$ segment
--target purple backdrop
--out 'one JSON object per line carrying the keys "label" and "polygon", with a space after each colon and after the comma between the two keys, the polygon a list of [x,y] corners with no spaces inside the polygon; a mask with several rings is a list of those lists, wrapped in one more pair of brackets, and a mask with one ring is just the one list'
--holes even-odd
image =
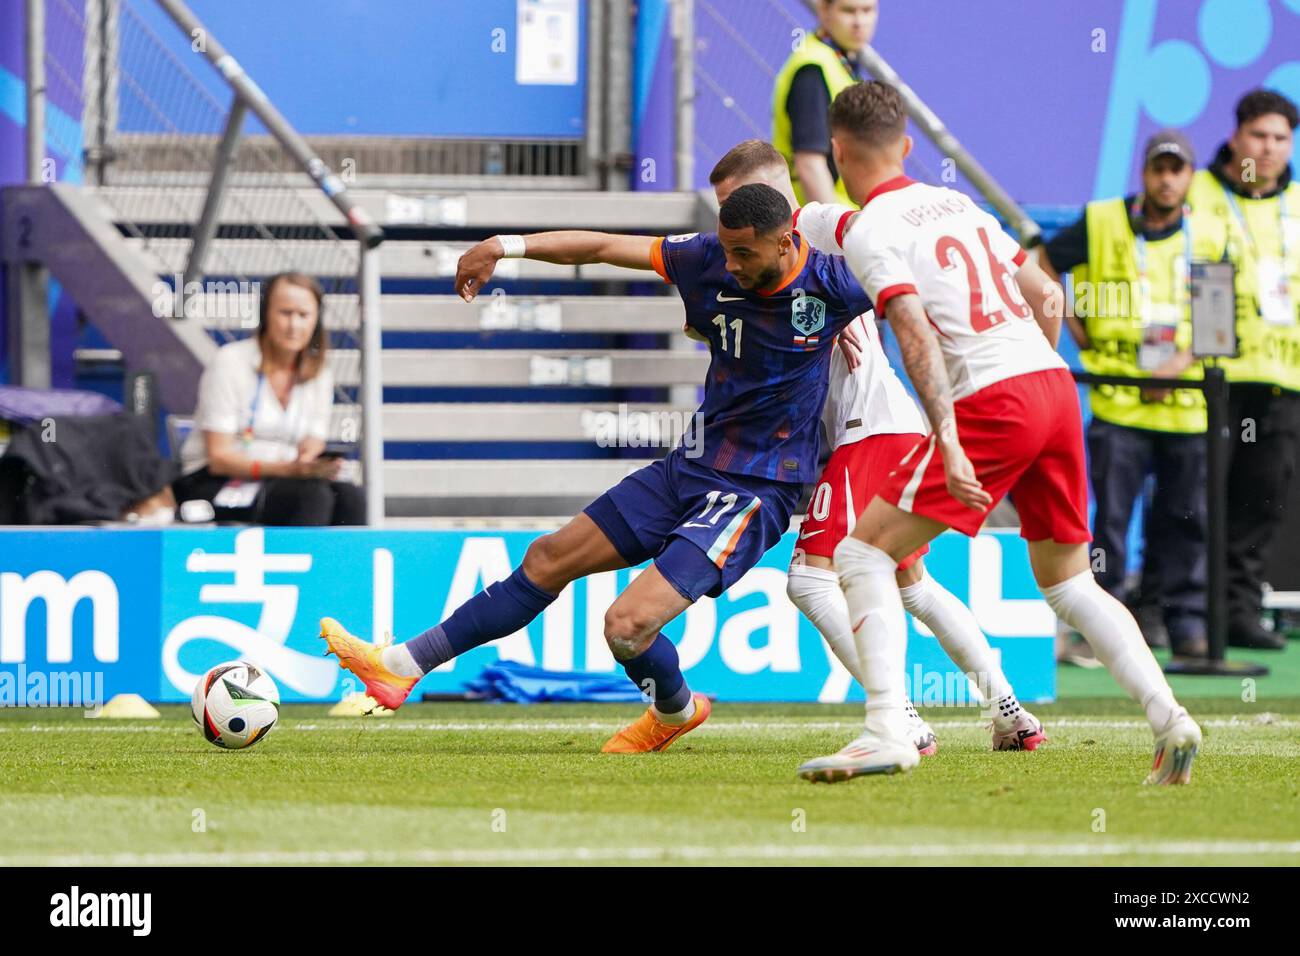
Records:
{"label": "purple backdrop", "polygon": [[[1161,125],[1184,127],[1203,158],[1208,156],[1231,128],[1234,100],[1252,85],[1271,85],[1300,100],[1300,0],[1092,0],[1088,3],[1025,4],[1019,0],[913,0],[884,0],[876,47],[1014,197],[1025,203],[1073,204],[1122,191],[1135,181],[1134,158],[1142,140]],[[812,27],[813,17],[799,0],[697,0],[696,186],[705,186],[709,168],[728,147],[743,138],[769,135],[772,75],[790,51],[796,29]],[[673,103],[665,37],[657,50],[641,44],[639,73],[654,65],[653,76],[638,75],[638,152],[671,169]],[[921,175],[939,176],[941,157],[925,142],[916,151]],[[654,25],[667,30],[659,10],[665,0],[643,0],[641,11],[643,34]],[[671,188],[663,175],[649,188]]]}
{"label": "purple backdrop", "polygon": [[[84,12],[82,0],[69,0],[65,3],[47,4],[47,46],[60,68],[47,68],[47,121],[46,156],[53,160],[56,179],[74,182],[81,181],[81,122],[82,108],[80,82],[84,41],[78,24]],[[24,0],[0,0],[0,125],[0,186],[27,181],[25,138],[26,112]],[[75,368],[73,357],[77,334],[75,305],[54,282],[51,286],[51,340],[53,385],[67,388],[74,384]],[[7,314],[3,275],[0,275],[0,382],[8,380]]]}

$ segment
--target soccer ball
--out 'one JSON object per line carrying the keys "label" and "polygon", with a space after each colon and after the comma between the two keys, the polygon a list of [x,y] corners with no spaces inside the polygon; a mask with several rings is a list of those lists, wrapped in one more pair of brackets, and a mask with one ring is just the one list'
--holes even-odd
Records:
{"label": "soccer ball", "polygon": [[243,749],[263,739],[277,723],[280,702],[278,689],[271,677],[257,666],[245,661],[236,661],[215,666],[199,679],[192,696],[192,716],[206,740],[217,746],[228,749]]}

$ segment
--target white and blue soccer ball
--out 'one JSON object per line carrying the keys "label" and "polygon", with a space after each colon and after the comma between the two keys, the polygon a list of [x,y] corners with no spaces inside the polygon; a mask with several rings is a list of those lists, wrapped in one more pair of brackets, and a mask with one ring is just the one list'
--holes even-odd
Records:
{"label": "white and blue soccer ball", "polygon": [[192,697],[192,716],[206,740],[224,749],[242,749],[250,746],[266,737],[277,723],[280,703],[278,688],[270,675],[254,664],[244,661],[236,661],[215,666],[202,676],[196,685]]}

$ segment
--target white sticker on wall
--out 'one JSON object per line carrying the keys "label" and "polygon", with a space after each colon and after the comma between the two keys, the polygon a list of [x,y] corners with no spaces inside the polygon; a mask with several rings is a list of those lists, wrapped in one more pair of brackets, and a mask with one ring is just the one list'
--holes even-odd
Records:
{"label": "white sticker on wall", "polygon": [[516,83],[520,85],[575,85],[578,80],[578,0],[517,0],[516,69]]}

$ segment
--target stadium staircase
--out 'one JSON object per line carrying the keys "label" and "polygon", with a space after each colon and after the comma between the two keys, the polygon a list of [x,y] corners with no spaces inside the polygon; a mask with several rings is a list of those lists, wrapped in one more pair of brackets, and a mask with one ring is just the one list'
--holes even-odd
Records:
{"label": "stadium staircase", "polygon": [[[698,230],[715,212],[697,194],[510,190],[432,194],[426,191],[353,188],[349,191],[384,228],[382,305],[386,514],[394,518],[569,515],[630,471],[666,452],[668,413],[683,419],[695,407],[708,353],[682,335],[681,301],[654,273],[606,266],[565,266],[521,260],[503,261],[493,281],[475,303],[467,304],[451,293],[457,258],[474,242],[497,233],[577,228],[663,234]],[[73,187],[17,190],[31,210],[60,208],[81,234],[62,264],[49,263],[106,341],[80,357],[155,370],[168,413],[191,413],[198,372],[220,342],[251,333],[256,313],[255,299],[207,308],[200,321],[153,315],[158,281],[173,287],[186,266],[206,190],[201,186],[118,185]],[[291,268],[318,276],[328,291],[325,313],[335,344],[330,359],[339,389],[333,438],[344,443],[356,440],[358,364],[357,340],[356,254],[346,255],[347,222],[323,194],[306,186],[268,211],[266,191],[238,185],[229,187],[209,255],[208,288],[262,281],[275,272]],[[110,290],[87,279],[102,274],[118,280]]]}

